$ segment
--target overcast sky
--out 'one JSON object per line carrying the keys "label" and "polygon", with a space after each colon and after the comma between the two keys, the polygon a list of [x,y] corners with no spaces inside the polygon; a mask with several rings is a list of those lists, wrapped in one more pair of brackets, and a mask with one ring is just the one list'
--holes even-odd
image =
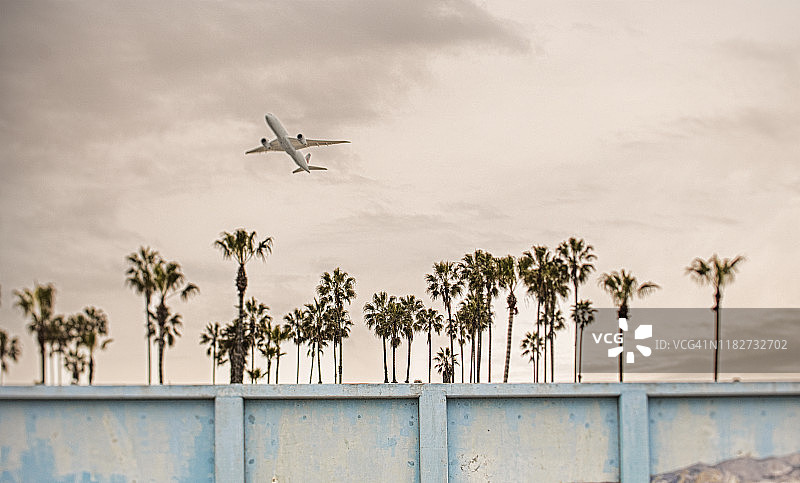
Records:
{"label": "overcast sky", "polygon": [[[108,312],[113,345],[98,357],[97,383],[144,383],[143,300],[124,285],[125,256],[144,244],[179,262],[201,293],[193,301],[172,303],[185,319],[185,334],[167,354],[166,371],[170,383],[204,383],[210,380],[210,363],[197,339],[208,321],[227,322],[236,316],[235,266],[211,246],[221,231],[243,227],[274,238],[274,252],[266,263],[250,263],[248,294],[268,304],[275,319],[311,300],[321,274],[338,266],[356,278],[358,297],[350,308],[356,326],[345,346],[345,382],[382,381],[381,344],[363,326],[361,309],[375,291],[417,295],[441,311],[425,294],[424,276],[439,259],[457,260],[478,247],[497,255],[518,254],[536,244],[554,246],[571,235],[584,238],[596,248],[598,273],[625,268],[663,289],[633,307],[703,307],[712,305],[711,289],[697,287],[683,272],[694,256],[748,257],[722,303],[738,307],[797,307],[800,200],[800,5],[796,2],[621,2],[586,3],[454,0],[443,2],[0,2],[0,325],[23,341],[23,360],[10,368],[6,381],[30,384],[38,374],[36,345],[13,301],[12,290],[52,281],[57,286],[56,310],[69,314],[91,304]],[[263,114],[276,113],[290,133],[321,139],[350,139],[352,144],[308,150],[326,172],[291,174],[294,164],[284,153],[244,156],[267,132]],[[519,355],[519,341],[533,322],[534,303],[524,300],[516,323],[511,381],[528,381],[530,368]],[[496,300],[493,380],[502,378],[506,321],[504,296]],[[424,336],[417,337],[411,379],[426,377]],[[597,306],[611,306],[593,278],[580,292]],[[562,334],[561,380],[571,379],[568,332]],[[283,381],[295,380],[291,345],[281,370]],[[399,371],[405,372],[405,352],[398,353]],[[323,377],[333,380],[329,361]],[[217,380],[228,381],[227,365]]]}

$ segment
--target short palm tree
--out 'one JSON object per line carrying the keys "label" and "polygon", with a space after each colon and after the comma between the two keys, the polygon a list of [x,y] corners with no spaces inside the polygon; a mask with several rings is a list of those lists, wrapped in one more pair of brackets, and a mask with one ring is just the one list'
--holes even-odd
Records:
{"label": "short palm tree", "polygon": [[408,295],[400,299],[400,303],[402,311],[401,328],[401,332],[408,342],[407,372],[406,376],[405,383],[409,383],[410,376],[411,354],[411,350],[415,332],[419,332],[423,329],[417,323],[419,313],[424,309],[423,303],[413,295]]}
{"label": "short palm tree", "polygon": [[243,379],[247,346],[244,331],[244,297],[248,282],[245,269],[245,265],[254,257],[266,262],[266,257],[271,253],[273,240],[270,236],[259,242],[256,231],[250,232],[240,228],[231,233],[227,232],[222,232],[219,239],[214,242],[214,246],[221,251],[224,259],[234,259],[238,265],[236,284],[238,295],[239,324],[236,325],[236,337],[229,357],[231,365],[230,382],[241,384]]}
{"label": "short palm tree", "polygon": [[299,380],[300,352],[301,344],[305,341],[302,329],[305,316],[302,310],[296,307],[294,310],[283,317],[286,327],[288,327],[293,341],[297,348],[296,384],[299,384]]}
{"label": "short palm tree", "polygon": [[[616,271],[602,274],[598,281],[600,287],[610,295],[614,304],[618,307],[618,319],[627,319],[629,311],[629,303],[635,297],[642,298],[651,294],[660,287],[656,284],[652,282],[645,282],[640,284],[635,276],[623,269],[618,272]],[[623,383],[623,355],[621,351],[619,357],[619,381]],[[619,332],[621,338],[625,338],[621,326]],[[624,346],[624,339],[620,346]]]}
{"label": "short palm tree", "polygon": [[[342,383],[342,341],[344,333],[344,325],[347,318],[347,312],[345,308],[345,304],[349,305],[356,296],[355,287],[355,278],[349,275],[338,267],[331,273],[326,272],[322,275],[320,284],[317,287],[317,292],[320,297],[328,299],[329,303],[333,309],[335,329],[334,344],[335,348],[338,344],[339,349],[338,374],[338,383]],[[334,382],[336,383],[337,375],[335,372]]]}
{"label": "short palm tree", "polygon": [[36,284],[32,290],[27,288],[20,291],[13,292],[17,298],[16,306],[20,308],[26,317],[30,317],[31,321],[27,326],[28,331],[35,334],[39,346],[40,358],[40,380],[37,384],[45,384],[45,368],[46,346],[48,339],[48,328],[55,316],[54,309],[55,288],[52,284],[42,285]]}
{"label": "short palm tree", "polygon": [[454,378],[454,366],[458,364],[455,358],[455,354],[451,353],[448,347],[439,348],[437,355],[434,359],[436,369],[439,374],[442,374],[443,379],[443,383],[452,383]]}
{"label": "short palm tree", "polygon": [[[284,325],[275,325],[271,330],[269,338],[275,350],[276,365],[275,378],[275,384],[279,384],[279,369],[280,357],[286,353],[281,352],[281,343],[291,339],[293,334],[291,326],[287,324]],[[269,373],[267,377],[269,383]]]}
{"label": "short palm tree", "polygon": [[0,385],[3,385],[3,376],[8,370],[8,360],[15,362],[17,361],[21,354],[21,345],[17,337],[10,337],[8,333],[0,329]]}
{"label": "short palm tree", "polygon": [[708,285],[714,287],[714,304],[712,308],[715,315],[715,334],[714,369],[714,382],[718,381],[719,365],[719,358],[721,307],[721,302],[723,294],[723,287],[734,281],[736,272],[738,271],[738,265],[746,259],[742,256],[737,256],[732,259],[725,258],[721,260],[715,253],[707,261],[700,258],[695,258],[689,267],[686,268],[686,272],[700,285]]}
{"label": "short palm tree", "polygon": [[206,355],[212,357],[212,385],[215,385],[216,368],[220,363],[220,357],[221,353],[218,351],[220,338],[221,334],[221,330],[219,322],[214,322],[212,323],[208,323],[204,331],[200,336],[200,340],[201,344],[209,346],[206,351]]}
{"label": "short palm tree", "polygon": [[185,301],[200,291],[195,284],[186,282],[181,266],[176,262],[161,261],[154,268],[154,280],[156,289],[155,294],[160,298],[156,311],[157,330],[156,339],[158,346],[158,362],[159,384],[163,384],[164,370],[164,350],[165,346],[171,347],[180,334],[178,330],[182,324],[181,317],[179,313],[172,314],[166,302],[175,295],[179,295],[181,299]]}
{"label": "short palm tree", "polygon": [[[559,255],[566,263],[569,279],[573,286],[573,291],[575,303],[577,307],[579,298],[578,293],[579,286],[587,281],[589,276],[595,269],[592,263],[597,257],[592,253],[594,248],[583,240],[571,237],[559,245],[557,251]],[[577,319],[573,319],[575,324],[574,351],[573,382],[578,382],[578,327],[579,323]]]}
{"label": "short palm tree", "polygon": [[388,335],[389,297],[386,292],[374,293],[371,301],[366,304],[363,309],[365,322],[368,328],[374,332],[374,334],[382,339],[383,349],[384,383],[388,383],[388,374],[387,351],[386,343]]}
{"label": "short palm tree", "polygon": [[454,353],[454,340],[453,336],[455,332],[453,325],[452,311],[451,311],[453,299],[461,294],[463,287],[463,283],[458,273],[457,267],[455,263],[450,261],[441,261],[434,264],[432,273],[426,275],[427,291],[433,301],[441,299],[447,314],[447,331],[450,337],[450,354]]}
{"label": "short palm tree", "polygon": [[577,305],[573,306],[572,317],[577,325],[577,328],[580,332],[579,344],[578,349],[579,353],[578,362],[578,371],[577,382],[581,382],[582,376],[582,356],[583,338],[584,328],[594,322],[595,319],[594,314],[598,311],[593,308],[591,302],[588,300],[582,300],[577,303]]}
{"label": "short palm tree", "polygon": [[[259,302],[254,296],[245,302],[245,319],[247,323],[248,330],[245,336],[246,344],[251,349],[251,373],[255,368],[255,352],[258,341],[268,337],[267,332],[271,331],[271,327],[272,318],[269,314],[269,307],[264,304]],[[269,379],[269,373],[267,373],[267,379]]]}
{"label": "short palm tree", "polygon": [[324,302],[315,298],[313,302],[305,305],[306,309],[307,333],[312,342],[311,351],[312,349],[312,359],[311,370],[313,374],[314,349],[316,352],[318,375],[318,383],[322,384],[321,365],[321,359],[323,352],[322,348],[326,346],[328,340],[326,331],[328,323],[327,316],[327,308]]}
{"label": "short palm tree", "polygon": [[388,340],[392,349],[392,383],[397,383],[396,372],[396,350],[402,342],[402,329],[405,318],[405,312],[402,305],[395,296],[390,296],[387,309],[386,328]]}
{"label": "short palm tree", "polygon": [[153,319],[150,307],[152,298],[155,291],[153,268],[162,260],[158,252],[147,247],[141,246],[138,251],[130,254],[126,259],[129,265],[126,275],[126,283],[129,287],[133,288],[136,293],[144,296],[145,302],[145,310],[146,320],[145,325],[147,345],[147,383],[151,385],[151,371],[152,367],[151,356],[152,338],[155,334]]}
{"label": "short palm tree", "polygon": [[544,346],[544,340],[537,333],[527,332],[524,337],[521,344],[522,356],[528,356],[528,360],[532,363],[533,371],[533,382],[538,382],[538,360],[541,354],[542,349]]}
{"label": "short palm tree", "polygon": [[418,326],[422,328],[421,331],[427,332],[427,340],[429,361],[428,368],[429,384],[431,381],[432,359],[432,333],[440,334],[443,328],[443,316],[431,307],[418,312],[417,319]]}

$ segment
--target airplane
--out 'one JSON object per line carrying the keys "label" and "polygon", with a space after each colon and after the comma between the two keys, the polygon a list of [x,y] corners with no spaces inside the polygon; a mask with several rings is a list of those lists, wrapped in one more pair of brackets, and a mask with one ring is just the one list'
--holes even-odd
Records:
{"label": "airplane", "polygon": [[261,138],[261,146],[255,148],[246,152],[246,154],[274,151],[284,151],[290,156],[298,167],[292,173],[297,173],[304,171],[308,173],[312,170],[328,170],[324,167],[312,166],[308,164],[311,157],[310,153],[303,157],[299,150],[309,147],[322,146],[344,143],[348,143],[351,141],[333,140],[322,140],[306,139],[301,133],[294,137],[289,136],[286,130],[276,116],[271,113],[267,113],[265,119],[268,126],[277,137],[270,142],[265,138]]}

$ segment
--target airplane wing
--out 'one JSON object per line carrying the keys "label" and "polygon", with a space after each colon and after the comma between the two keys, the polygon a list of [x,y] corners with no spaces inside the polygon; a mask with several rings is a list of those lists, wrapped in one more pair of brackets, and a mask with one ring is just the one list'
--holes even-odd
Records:
{"label": "airplane wing", "polygon": [[308,147],[324,146],[345,143],[350,143],[350,141],[338,140],[322,140],[306,139],[306,145],[304,145],[297,139],[293,137],[289,137],[292,144],[295,149],[302,149]]}
{"label": "airplane wing", "polygon": [[248,151],[244,154],[258,153],[262,152],[275,151],[283,151],[283,149],[280,145],[278,139],[273,139],[275,140],[270,141],[268,148],[262,145]]}

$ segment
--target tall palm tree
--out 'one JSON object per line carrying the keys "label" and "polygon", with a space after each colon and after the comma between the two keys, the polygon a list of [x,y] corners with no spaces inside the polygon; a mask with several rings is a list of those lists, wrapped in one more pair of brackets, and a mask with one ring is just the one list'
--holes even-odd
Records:
{"label": "tall palm tree", "polygon": [[156,290],[155,294],[160,298],[156,311],[157,330],[156,339],[158,346],[158,362],[159,384],[163,384],[164,368],[164,351],[165,345],[171,347],[174,343],[176,337],[181,335],[178,330],[182,325],[180,313],[171,314],[166,302],[175,295],[179,295],[181,299],[185,301],[200,291],[195,284],[186,282],[181,266],[176,262],[167,262],[163,260],[155,266],[153,271]]}
{"label": "tall palm tree", "polygon": [[[618,307],[618,319],[627,319],[629,311],[629,303],[635,297],[642,298],[651,294],[660,287],[656,284],[648,281],[640,284],[635,276],[622,268],[619,272],[615,271],[602,274],[598,281],[600,287],[610,295],[614,304]],[[619,381],[623,383],[623,355],[621,351],[619,355]],[[619,331],[620,337],[623,342],[620,347],[624,346],[624,333],[620,327]]]}
{"label": "tall palm tree", "polygon": [[521,344],[522,356],[528,356],[529,360],[532,364],[533,370],[533,382],[538,382],[538,359],[544,346],[544,341],[537,333],[527,332],[524,337]]}
{"label": "tall palm tree", "polygon": [[387,349],[386,345],[388,334],[388,322],[389,298],[386,292],[374,293],[371,301],[366,304],[363,309],[365,322],[368,328],[374,332],[374,334],[382,339],[383,349],[384,383],[388,383],[388,374]]}
{"label": "tall palm tree", "polygon": [[431,381],[432,359],[432,333],[440,334],[443,328],[443,316],[431,307],[418,312],[417,317],[418,326],[421,327],[421,331],[427,332],[427,340],[429,360],[428,368],[429,384]]}
{"label": "tall palm tree", "polygon": [[452,383],[454,378],[454,366],[458,364],[455,358],[456,355],[452,353],[448,347],[439,348],[437,355],[434,359],[436,369],[438,373],[442,374],[443,379],[443,383]]}
{"label": "tall palm tree", "polygon": [[302,330],[305,316],[302,310],[296,307],[292,312],[285,315],[283,319],[285,322],[285,327],[288,327],[293,341],[297,348],[296,384],[299,384],[300,348],[305,339]]}
{"label": "tall palm tree", "polygon": [[[343,328],[344,322],[347,317],[347,312],[343,305],[348,304],[356,297],[355,286],[355,278],[349,275],[338,267],[332,273],[326,272],[322,275],[320,284],[317,287],[317,292],[320,297],[327,298],[334,310],[335,317],[334,321],[336,331],[334,339],[334,346],[338,345],[339,349],[338,376],[338,382],[342,383],[342,344]],[[334,383],[337,377],[335,372]]]}
{"label": "tall palm tree", "polygon": [[[571,237],[567,240],[562,242],[558,247],[557,251],[561,258],[566,262],[569,279],[573,285],[573,289],[575,304],[577,307],[579,298],[578,293],[579,286],[587,281],[589,276],[595,269],[592,263],[597,257],[592,253],[594,249],[592,245],[587,244],[583,239],[578,239]],[[573,382],[577,382],[578,366],[578,327],[579,323],[577,319],[573,319],[575,324],[574,351]]]}
{"label": "tall palm tree", "polygon": [[581,382],[582,376],[582,358],[583,336],[585,327],[594,322],[594,314],[598,311],[593,308],[589,300],[581,300],[574,307],[573,305],[572,317],[575,322],[580,333],[578,367],[578,373],[577,382]]}
{"label": "tall palm tree", "polygon": [[147,247],[141,246],[138,251],[130,254],[126,259],[129,265],[126,275],[126,284],[133,289],[137,294],[144,295],[146,320],[145,325],[147,345],[147,383],[151,385],[151,376],[152,368],[151,355],[152,339],[155,334],[155,330],[153,320],[154,318],[150,308],[152,297],[155,291],[153,268],[161,262],[161,257],[158,252]]}
{"label": "tall palm tree", "polygon": [[419,314],[424,308],[423,303],[413,295],[408,295],[400,299],[400,303],[402,311],[401,322],[401,332],[408,342],[407,372],[406,376],[405,383],[409,383],[410,376],[411,354],[412,345],[415,332],[419,332],[423,330],[418,323]]}
{"label": "tall palm tree", "polygon": [[734,281],[736,272],[738,271],[738,265],[745,260],[744,256],[739,255],[731,259],[727,258],[720,260],[717,254],[713,254],[707,261],[700,258],[695,258],[692,262],[690,266],[686,268],[686,272],[700,285],[708,285],[714,287],[714,304],[712,308],[715,315],[715,337],[714,366],[714,381],[718,382],[719,364],[719,358],[721,306],[721,301],[723,294],[723,287]]}
{"label": "tall palm tree", "polygon": [[517,300],[514,292],[519,282],[519,263],[512,254],[497,260],[499,286],[508,291],[507,302],[508,314],[508,323],[506,353],[504,368],[504,376],[503,381],[505,384],[508,380],[512,341],[512,332],[514,317],[518,312],[517,306]]}
{"label": "tall palm tree", "polygon": [[[545,289],[544,285],[546,270],[553,258],[548,248],[542,245],[532,246],[532,251],[525,251],[520,261],[520,275],[527,288],[527,295],[536,299],[537,304],[536,324],[534,334],[543,334],[541,325],[543,320],[541,316],[541,310],[543,306],[545,297]],[[537,357],[537,365],[541,359],[546,361],[546,357],[541,358]],[[536,368],[537,380],[534,382],[538,382],[538,367]],[[546,352],[546,346],[542,348]]]}
{"label": "tall palm tree", "polygon": [[40,358],[40,380],[37,384],[45,384],[45,368],[46,346],[48,339],[48,329],[54,317],[54,307],[55,289],[53,284],[42,285],[36,284],[32,290],[27,288],[20,291],[13,291],[17,299],[15,305],[20,308],[26,317],[30,317],[31,321],[27,326],[28,332],[36,334],[37,342],[39,346]]}
{"label": "tall palm tree", "polygon": [[21,345],[17,337],[10,337],[8,333],[0,329],[0,385],[3,385],[3,376],[8,370],[8,360],[15,362],[17,361],[21,354]]}
{"label": "tall palm tree", "polygon": [[[492,301],[494,297],[498,295],[498,268],[497,259],[487,252],[484,252],[480,262],[481,271],[483,272],[483,278],[485,294],[488,331],[488,340],[489,344],[488,351],[488,360],[487,381],[491,384],[492,350],[492,330],[493,322]],[[479,333],[479,346],[481,336]]]}
{"label": "tall palm tree", "polygon": [[432,300],[441,299],[447,313],[447,331],[450,337],[450,354],[454,353],[454,342],[453,338],[454,332],[453,321],[451,309],[453,299],[461,294],[463,287],[463,283],[458,273],[457,267],[455,263],[450,261],[441,261],[433,265],[433,273],[426,275],[427,293],[430,294]]}
{"label": "tall palm tree", "polygon": [[224,259],[234,259],[238,265],[236,284],[238,295],[238,307],[240,323],[236,327],[236,338],[229,357],[231,365],[230,382],[242,384],[245,364],[246,344],[243,322],[244,318],[244,297],[248,281],[245,269],[245,265],[254,257],[266,262],[267,255],[271,253],[273,240],[270,236],[259,242],[256,231],[250,232],[240,228],[234,231],[234,233],[222,232],[219,239],[214,242],[214,246],[221,251]]}
{"label": "tall palm tree", "polygon": [[479,335],[488,325],[486,309],[482,291],[478,290],[470,290],[467,294],[466,298],[462,301],[456,316],[458,321],[459,333],[459,341],[461,353],[462,377],[463,383],[464,358],[463,354],[464,350],[463,344],[466,340],[470,340],[470,361],[469,382],[480,382],[478,375],[478,369],[480,361],[479,355],[480,351],[478,344],[480,340]]}
{"label": "tall palm tree", "polygon": [[[485,284],[483,265],[484,265],[484,252],[481,250],[476,250],[474,254],[467,254],[463,257],[458,269],[462,282],[467,287],[470,295],[479,295],[483,301],[483,291]],[[480,383],[480,374],[482,354],[482,338],[483,324],[475,325],[473,323],[472,328],[479,327],[478,331],[472,334],[473,343],[476,344],[475,355],[475,375],[474,382]],[[487,311],[483,302],[480,306],[482,310]]]}
{"label": "tall palm tree", "polygon": [[[247,345],[251,350],[251,373],[255,368],[255,351],[259,340],[263,340],[268,335],[265,333],[271,331],[272,316],[268,313],[269,307],[258,301],[254,296],[245,302],[245,318],[248,323],[248,330],[245,339]],[[267,379],[269,379],[269,373],[267,373]]]}
{"label": "tall palm tree", "polygon": [[215,385],[216,366],[220,365],[220,357],[221,353],[218,350],[221,333],[220,323],[216,322],[208,323],[204,331],[200,336],[200,340],[201,344],[206,344],[210,347],[206,350],[206,355],[212,357],[212,385]]}

